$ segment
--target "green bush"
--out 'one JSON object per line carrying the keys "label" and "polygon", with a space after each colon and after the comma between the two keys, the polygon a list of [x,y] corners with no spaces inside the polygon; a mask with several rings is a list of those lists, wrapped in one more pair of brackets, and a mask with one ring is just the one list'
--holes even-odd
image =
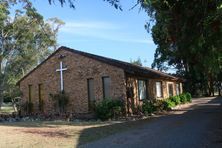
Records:
{"label": "green bush", "polygon": [[105,120],[113,118],[119,117],[123,111],[124,107],[124,104],[122,100],[115,100],[109,99],[105,99],[95,105],[95,109],[97,117],[102,120]]}
{"label": "green bush", "polygon": [[187,102],[187,98],[185,94],[181,94],[179,95],[181,103],[184,104]]}
{"label": "green bush", "polygon": [[181,103],[180,98],[179,96],[172,96],[168,99],[175,103],[175,105],[177,105]]}
{"label": "green bush", "polygon": [[173,100],[167,99],[163,101],[164,106],[164,110],[169,110],[174,107],[176,106],[175,102],[171,101]]}
{"label": "green bush", "polygon": [[191,94],[187,92],[188,93],[185,93],[186,98],[187,102],[192,102],[192,98]]}
{"label": "green bush", "polygon": [[148,100],[144,100],[142,106],[142,112],[146,115],[150,114],[155,111],[155,107],[152,102]]}
{"label": "green bush", "polygon": [[165,107],[164,106],[164,100],[155,100],[153,101],[154,111],[163,111]]}
{"label": "green bush", "polygon": [[7,96],[4,96],[3,101],[5,103],[7,103],[12,102],[12,101],[11,97]]}

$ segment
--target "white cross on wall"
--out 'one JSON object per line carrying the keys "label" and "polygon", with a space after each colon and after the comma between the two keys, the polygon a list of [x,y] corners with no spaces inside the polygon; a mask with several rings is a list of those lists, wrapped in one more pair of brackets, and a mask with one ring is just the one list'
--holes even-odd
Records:
{"label": "white cross on wall", "polygon": [[57,72],[60,72],[60,83],[61,93],[64,89],[63,78],[63,71],[67,70],[67,68],[63,68],[63,63],[64,62],[60,61],[60,69],[56,69]]}

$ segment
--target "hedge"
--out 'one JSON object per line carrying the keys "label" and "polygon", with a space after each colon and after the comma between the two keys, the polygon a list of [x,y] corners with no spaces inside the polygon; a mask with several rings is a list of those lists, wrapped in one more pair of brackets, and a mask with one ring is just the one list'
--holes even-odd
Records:
{"label": "hedge", "polygon": [[[177,105],[182,104],[184,104],[192,101],[192,98],[190,93],[184,93],[176,96],[172,96],[164,100],[144,100],[141,109],[140,107],[140,112],[141,112],[145,115],[149,115],[155,111],[158,111],[169,110]],[[115,118],[116,118],[124,114],[124,101],[122,100],[104,99],[102,101],[95,104],[95,110],[96,114],[99,119],[104,120]]]}
{"label": "hedge", "polygon": [[96,105],[95,103],[95,111],[98,118],[102,120],[107,120],[112,118],[116,118],[120,116],[122,113],[124,109],[124,102],[121,100],[104,99],[102,101],[97,103]]}
{"label": "hedge", "polygon": [[192,102],[192,98],[190,93],[184,93],[176,96],[172,96],[169,98],[165,100],[164,101],[164,109],[167,110],[168,110],[176,106],[176,105],[188,103],[188,102]]}

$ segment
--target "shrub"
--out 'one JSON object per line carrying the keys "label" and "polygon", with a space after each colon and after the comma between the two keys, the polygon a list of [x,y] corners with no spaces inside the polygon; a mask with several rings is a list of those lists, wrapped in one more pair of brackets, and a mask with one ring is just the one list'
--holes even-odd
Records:
{"label": "shrub", "polygon": [[187,98],[185,94],[181,94],[179,95],[181,103],[184,104],[187,102]]}
{"label": "shrub", "polygon": [[154,111],[163,111],[164,109],[164,100],[155,100],[153,101]]}
{"label": "shrub", "polygon": [[181,103],[180,98],[179,96],[172,96],[168,99],[175,103],[175,105],[177,105]]}
{"label": "shrub", "polygon": [[122,100],[115,100],[109,99],[105,99],[95,105],[95,109],[97,117],[102,120],[106,120],[112,118],[120,116],[123,111],[124,107],[124,104]]}
{"label": "shrub", "polygon": [[5,103],[7,103],[12,102],[12,101],[11,97],[7,96],[4,96],[3,101]]}
{"label": "shrub", "polygon": [[69,96],[63,91],[61,92],[60,92],[56,94],[50,94],[50,96],[53,100],[54,102],[55,100],[55,107],[58,107],[60,112],[65,112],[66,110],[67,105],[68,105],[69,100]]}
{"label": "shrub", "polygon": [[192,102],[192,98],[191,94],[187,92],[188,93],[185,93],[186,98],[187,102]]}
{"label": "shrub", "polygon": [[171,101],[171,99],[168,99],[164,100],[163,104],[164,102],[164,110],[169,110],[174,107],[176,106],[175,102]]}
{"label": "shrub", "polygon": [[150,114],[155,111],[155,108],[152,102],[148,100],[144,100],[142,106],[142,112],[146,115]]}

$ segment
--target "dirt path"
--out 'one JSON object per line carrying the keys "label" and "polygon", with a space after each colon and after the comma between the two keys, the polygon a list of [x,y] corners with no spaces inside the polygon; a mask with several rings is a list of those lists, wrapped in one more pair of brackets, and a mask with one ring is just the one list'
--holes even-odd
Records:
{"label": "dirt path", "polygon": [[108,137],[88,144],[79,146],[80,147],[94,147],[96,148],[101,147],[105,148],[120,147],[134,147],[138,148],[142,147],[147,148],[199,148],[210,147],[217,148],[222,147],[222,98],[212,98],[204,98],[194,99],[192,103],[183,107],[172,112],[172,114],[154,119],[146,124],[137,129],[133,129],[129,131],[122,133],[113,135]]}

